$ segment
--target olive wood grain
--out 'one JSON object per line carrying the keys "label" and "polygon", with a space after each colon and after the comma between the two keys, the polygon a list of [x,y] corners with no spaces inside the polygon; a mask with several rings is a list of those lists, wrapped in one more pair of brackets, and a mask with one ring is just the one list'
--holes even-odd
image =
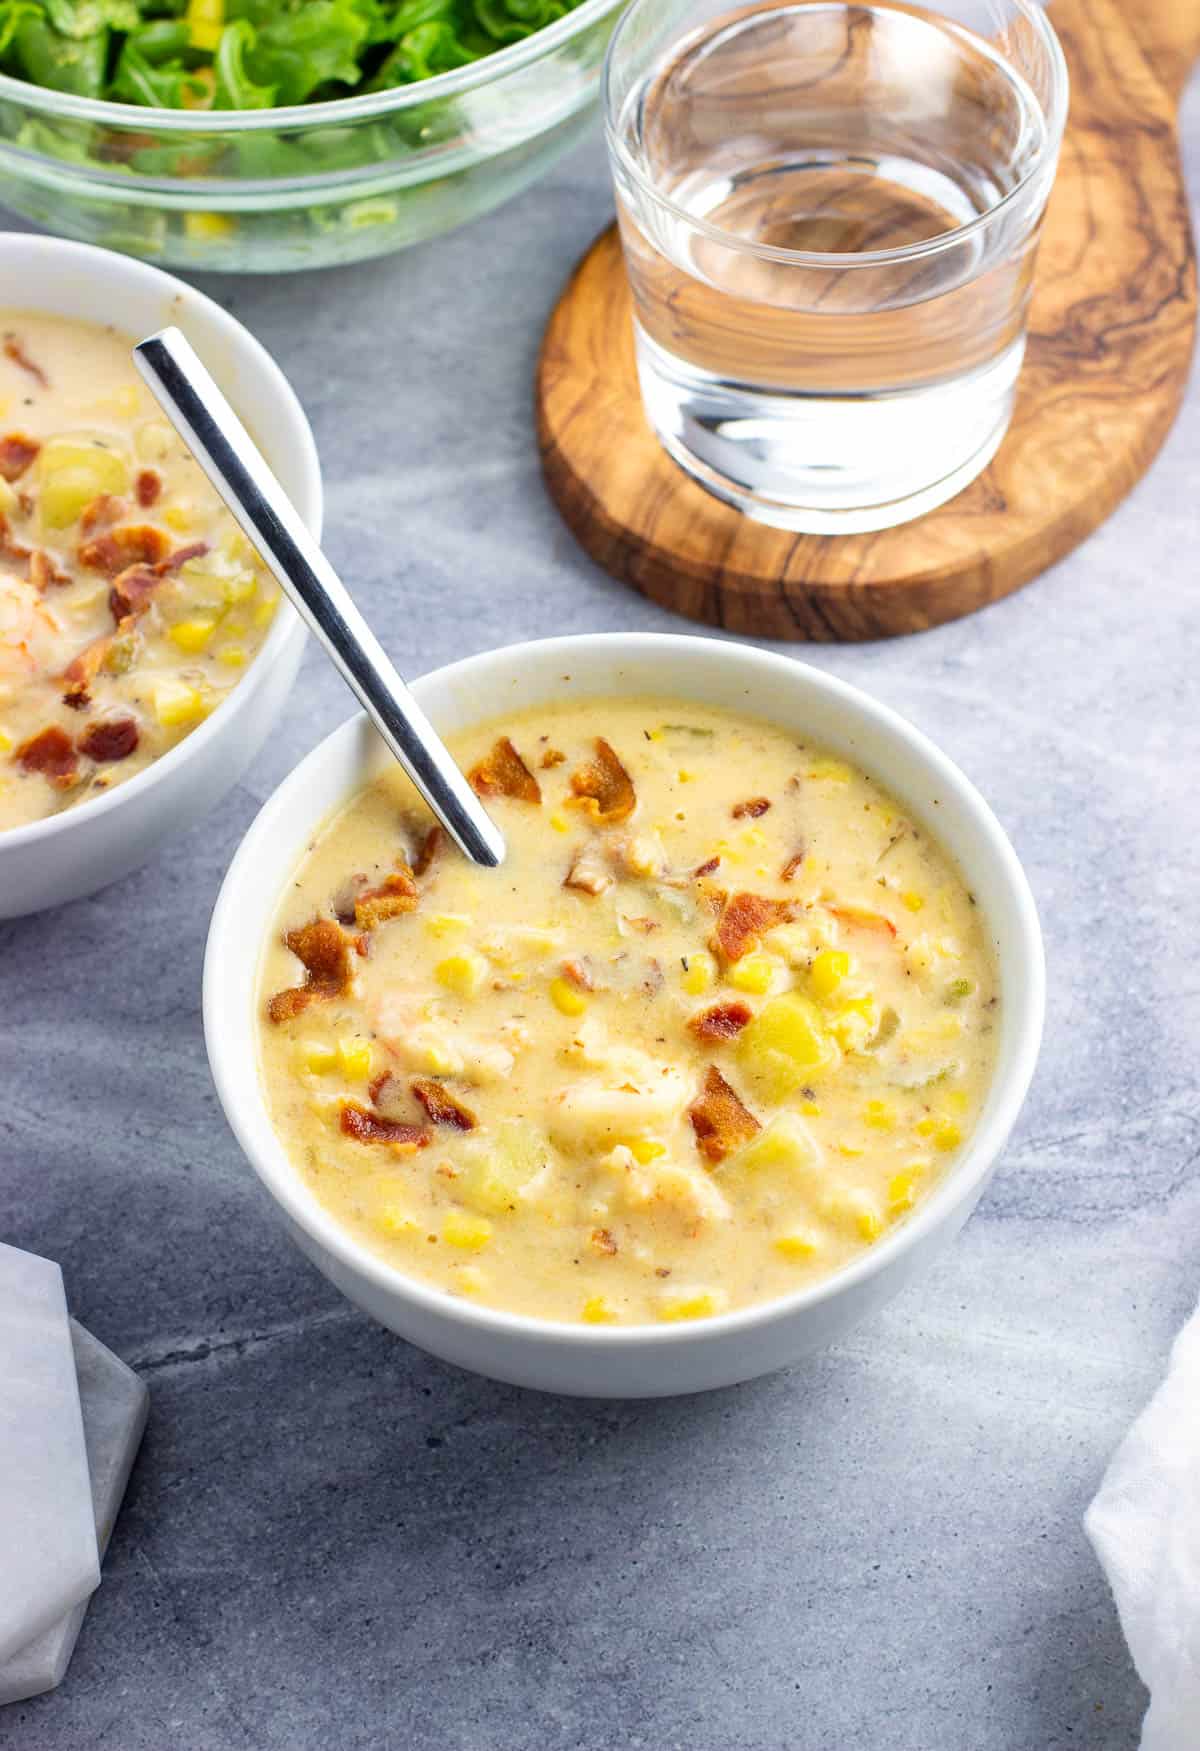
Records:
{"label": "olive wood grain", "polygon": [[958,497],[913,523],[877,534],[831,537],[788,534],[755,524],[705,493],[662,453],[642,414],[634,363],[629,296],[615,226],[602,234],[577,266],[549,320],[537,368],[536,397],[539,441],[546,486],[585,551],[615,576],[671,610],[744,634],[785,639],[854,640],[912,632],[964,615],[1019,588],[1071,550],[1104,520],[1148,468],[1174,420],[1187,380],[1196,320],[1195,260],[1176,132],[1178,97],[1200,50],[1200,0],[1056,0],[1051,15],[1062,40],[1072,80],[1070,117],[1040,249],[1026,358],[1011,430],[987,470]]}

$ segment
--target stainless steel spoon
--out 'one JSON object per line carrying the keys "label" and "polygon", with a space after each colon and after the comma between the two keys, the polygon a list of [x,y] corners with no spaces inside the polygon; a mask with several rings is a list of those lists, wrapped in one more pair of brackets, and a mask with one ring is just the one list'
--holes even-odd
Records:
{"label": "stainless steel spoon", "polygon": [[463,852],[477,864],[493,868],[505,860],[505,840],[394,667],[232,408],[181,331],[169,326],[134,347],[134,364],[197,460],[294,605],[318,637],[424,799]]}

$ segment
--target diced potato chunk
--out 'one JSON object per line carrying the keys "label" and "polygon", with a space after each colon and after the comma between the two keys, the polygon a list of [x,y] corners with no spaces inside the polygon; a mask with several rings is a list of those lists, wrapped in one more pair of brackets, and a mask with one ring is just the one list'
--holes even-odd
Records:
{"label": "diced potato chunk", "polygon": [[337,1048],[332,1044],[322,1040],[309,1039],[299,1042],[297,1050],[297,1058],[303,1069],[315,1074],[326,1074],[334,1068],[338,1060]]}
{"label": "diced potato chunk", "polygon": [[763,1097],[779,1101],[837,1062],[837,1047],[830,1039],[811,1000],[792,991],[773,998],[744,1029],[738,1039],[737,1055],[742,1066]]}
{"label": "diced potato chunk", "polygon": [[343,1075],[352,1080],[365,1081],[371,1076],[373,1055],[371,1041],[358,1036],[339,1037],[336,1046],[338,1062]]}
{"label": "diced potato chunk", "polygon": [[877,1239],[883,1231],[883,1220],[878,1205],[868,1192],[859,1189],[833,1188],[827,1194],[821,1205],[821,1213],[829,1222],[865,1242],[870,1243]]}
{"label": "diced potato chunk", "polygon": [[762,1130],[726,1161],[721,1171],[722,1177],[736,1173],[771,1176],[786,1179],[801,1177],[811,1184],[820,1164],[820,1151],[803,1120],[795,1112],[778,1113]]}
{"label": "diced potato chunk", "polygon": [[207,716],[213,705],[212,695],[206,690],[191,686],[177,678],[164,676],[155,681],[151,688],[151,700],[157,720],[163,727],[181,727],[197,723]]}
{"label": "diced potato chunk", "polygon": [[245,666],[247,659],[247,652],[244,646],[233,644],[224,644],[217,648],[215,655],[218,661],[225,666],[232,668],[239,668]]}
{"label": "diced potato chunk", "polygon": [[41,447],[36,464],[40,486],[39,507],[43,526],[51,530],[63,529],[75,523],[88,503],[104,494],[121,494],[128,489],[130,478],[129,462],[109,445],[91,437],[52,437]]}
{"label": "diced potato chunk", "polygon": [[460,1172],[456,1184],[457,1193],[463,1201],[482,1214],[495,1216],[514,1209],[525,1190],[544,1167],[548,1156],[547,1140],[541,1131],[522,1120],[510,1119],[502,1122],[495,1135],[472,1138],[460,1151]]}

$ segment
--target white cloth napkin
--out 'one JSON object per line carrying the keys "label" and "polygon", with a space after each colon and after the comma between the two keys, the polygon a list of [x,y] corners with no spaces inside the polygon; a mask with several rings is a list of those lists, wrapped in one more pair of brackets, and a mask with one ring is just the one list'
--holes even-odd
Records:
{"label": "white cloth napkin", "polygon": [[1112,1587],[1122,1625],[1137,1671],[1152,1694],[1144,1725],[1140,1751],[1196,1751],[1200,1744],[1200,1307],[1175,1341],[1166,1378],[1119,1447],[1085,1518],[1085,1527]]}

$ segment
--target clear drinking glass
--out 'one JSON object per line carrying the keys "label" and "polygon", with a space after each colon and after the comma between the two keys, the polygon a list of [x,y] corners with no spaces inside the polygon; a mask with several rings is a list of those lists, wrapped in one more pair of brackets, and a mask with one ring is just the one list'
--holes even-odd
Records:
{"label": "clear drinking glass", "polygon": [[647,415],[668,453],[712,493],[761,522],[802,532],[847,533],[895,526],[952,497],[986,465],[1007,429],[1023,353],[1036,245],[1065,120],[1068,80],[1061,50],[1042,9],[1030,0],[935,0],[929,5],[774,0],[730,9],[727,0],[633,0],[612,38],[605,73],[606,128],[624,253],[634,301],[638,371]]}

